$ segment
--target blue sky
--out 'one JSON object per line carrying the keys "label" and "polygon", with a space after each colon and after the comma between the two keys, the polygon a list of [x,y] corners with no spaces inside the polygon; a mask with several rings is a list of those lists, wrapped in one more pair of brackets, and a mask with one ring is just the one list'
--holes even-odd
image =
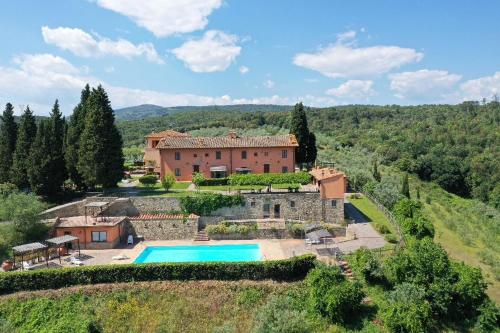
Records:
{"label": "blue sky", "polygon": [[254,103],[292,104],[300,100],[310,106],[326,106],[344,104],[394,104],[454,103],[470,99],[490,98],[500,91],[500,24],[498,19],[500,1],[332,1],[196,0],[78,0],[26,1],[3,1],[0,8],[0,103],[12,102],[19,111],[20,106],[28,104],[39,114],[47,114],[55,98],[59,98],[65,114],[70,114],[85,83],[105,85],[114,108],[149,103],[167,106]]}

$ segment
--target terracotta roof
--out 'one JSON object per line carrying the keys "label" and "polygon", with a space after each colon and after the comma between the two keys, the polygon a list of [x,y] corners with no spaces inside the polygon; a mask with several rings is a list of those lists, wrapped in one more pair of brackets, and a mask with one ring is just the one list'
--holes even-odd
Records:
{"label": "terracotta roof", "polygon": [[291,135],[267,136],[229,137],[166,137],[160,140],[156,148],[163,149],[196,148],[242,148],[265,147],[294,147],[298,146],[295,136],[290,134]]}
{"label": "terracotta roof", "polygon": [[97,217],[86,216],[88,217],[82,216],[74,216],[70,217],[58,218],[56,222],[56,228],[59,227],[69,228],[72,227],[83,227],[100,226],[104,226],[108,227],[110,226],[114,226],[126,220],[127,217],[123,216],[117,217]]}
{"label": "terracotta roof", "polygon": [[186,137],[191,136],[187,133],[183,133],[172,130],[163,130],[165,131],[158,132],[154,132],[146,136],[148,138],[155,138],[174,137]]}
{"label": "terracotta roof", "polygon": [[317,180],[322,180],[336,177],[341,176],[345,177],[345,174],[333,168],[314,168],[308,173],[310,174]]}
{"label": "terracotta roof", "polygon": [[185,218],[186,217],[189,219],[195,219],[199,218],[199,216],[195,214],[191,214],[187,216],[186,216],[182,214],[142,214],[138,216],[130,217],[130,220],[181,220]]}

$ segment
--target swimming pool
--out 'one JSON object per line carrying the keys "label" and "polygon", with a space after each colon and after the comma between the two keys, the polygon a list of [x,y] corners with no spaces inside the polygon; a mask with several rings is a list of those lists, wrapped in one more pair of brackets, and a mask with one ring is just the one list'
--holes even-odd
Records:
{"label": "swimming pool", "polygon": [[177,246],[152,246],[148,247],[135,259],[134,263],[150,263],[173,262],[230,262],[259,261],[263,259],[259,244],[243,244],[241,245],[221,245]]}

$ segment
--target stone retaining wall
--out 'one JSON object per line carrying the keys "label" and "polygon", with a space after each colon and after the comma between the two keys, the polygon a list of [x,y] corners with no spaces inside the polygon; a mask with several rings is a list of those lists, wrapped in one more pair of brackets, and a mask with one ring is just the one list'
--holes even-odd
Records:
{"label": "stone retaining wall", "polygon": [[143,236],[145,240],[165,240],[188,239],[193,239],[198,231],[198,219],[176,220],[137,220],[133,219],[127,225],[127,234],[131,234],[135,236]]}

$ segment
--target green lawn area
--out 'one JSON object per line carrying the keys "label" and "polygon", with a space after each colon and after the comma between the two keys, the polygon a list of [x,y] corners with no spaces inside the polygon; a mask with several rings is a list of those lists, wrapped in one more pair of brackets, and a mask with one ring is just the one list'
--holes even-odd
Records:
{"label": "green lawn area", "polygon": [[178,198],[190,196],[195,196],[199,195],[199,192],[194,191],[174,190],[170,190],[167,192],[163,190],[155,190],[147,191],[149,190],[138,191],[137,196],[151,196],[172,197],[176,197]]}
{"label": "green lawn area", "polygon": [[287,183],[283,184],[272,184],[272,188],[277,189],[287,189],[289,188],[296,189],[300,188],[300,184],[296,183]]}
{"label": "green lawn area", "polygon": [[[161,182],[157,182],[156,184],[148,186],[141,184],[138,180],[134,182],[134,184],[136,188],[152,190],[159,189],[163,189],[162,185],[161,187]],[[186,190],[192,182],[176,182],[171,189],[176,190]]]}
{"label": "green lawn area", "polygon": [[371,221],[373,226],[376,230],[382,234],[391,234],[398,238],[398,236],[394,226],[390,222],[383,213],[383,212],[379,210],[377,206],[367,198],[363,197],[357,198],[352,197],[348,200]]}
{"label": "green lawn area", "polygon": [[262,190],[266,188],[265,186],[257,185],[219,185],[217,186],[201,186],[200,185],[199,190],[208,191],[227,191],[232,190],[230,191],[245,190],[250,190],[252,189],[257,190],[262,189]]}

